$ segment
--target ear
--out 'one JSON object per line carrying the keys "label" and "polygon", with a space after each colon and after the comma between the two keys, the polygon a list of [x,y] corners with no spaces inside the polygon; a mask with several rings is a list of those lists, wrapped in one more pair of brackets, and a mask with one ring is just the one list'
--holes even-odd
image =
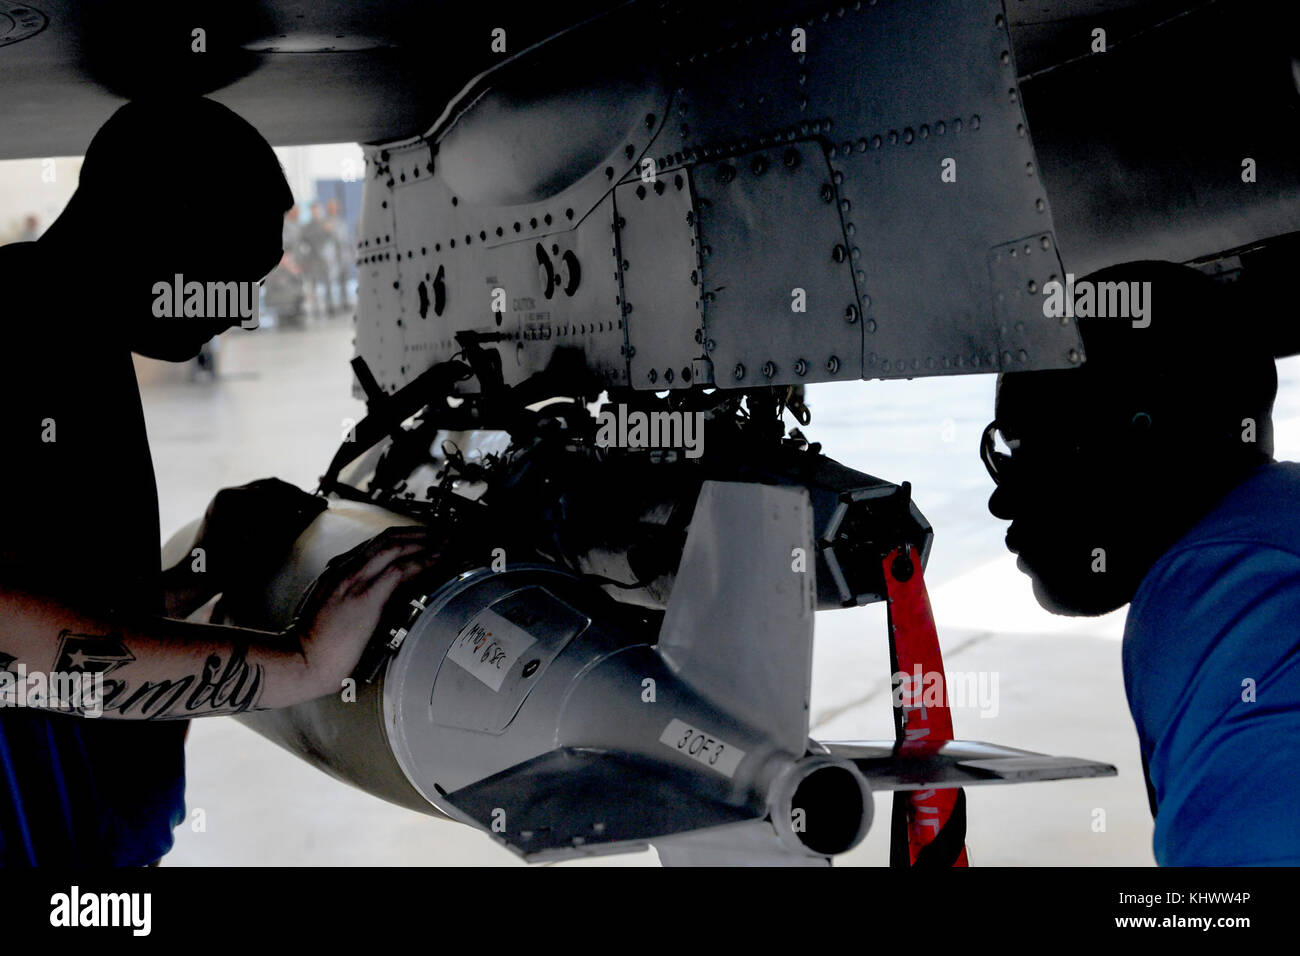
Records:
{"label": "ear", "polygon": [[1159,459],[1167,458],[1166,453],[1158,447],[1162,444],[1174,440],[1174,436],[1170,434],[1167,426],[1157,431],[1152,414],[1145,411],[1138,411],[1132,415],[1125,437],[1135,467],[1139,458],[1145,462],[1153,456]]}

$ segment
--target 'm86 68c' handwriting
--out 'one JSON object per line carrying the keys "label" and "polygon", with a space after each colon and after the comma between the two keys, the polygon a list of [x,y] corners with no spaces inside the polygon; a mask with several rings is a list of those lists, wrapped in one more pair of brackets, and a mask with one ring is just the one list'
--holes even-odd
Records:
{"label": "'m86 68c' handwriting", "polygon": [[490,610],[485,610],[463,628],[448,653],[448,659],[459,665],[494,691],[500,691],[505,678],[524,650],[535,644],[535,638]]}

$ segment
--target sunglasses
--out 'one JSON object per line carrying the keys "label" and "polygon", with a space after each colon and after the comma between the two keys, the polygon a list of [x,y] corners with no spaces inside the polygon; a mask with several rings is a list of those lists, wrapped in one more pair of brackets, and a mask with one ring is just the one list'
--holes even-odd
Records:
{"label": "sunglasses", "polygon": [[[1001,485],[1024,464],[1028,457],[1020,439],[1009,437],[995,419],[986,428],[982,434],[980,448],[981,459],[994,482]],[[1105,447],[1106,443],[1100,436],[1081,436],[1073,433],[1069,438],[1058,439],[1043,435],[1035,436],[1032,443],[1032,460],[1048,462],[1059,467],[1068,467],[1067,463],[1087,446]]]}
{"label": "sunglasses", "polygon": [[998,422],[994,419],[983,431],[980,444],[980,456],[989,474],[996,484],[1001,482],[1012,468],[1012,454],[1019,446],[1019,440],[1007,438],[1001,430]]}
{"label": "sunglasses", "polygon": [[[1062,435],[1035,434],[1030,443],[1033,459],[1046,461],[1057,467],[1070,467],[1070,461],[1086,448],[1093,454],[1112,456],[1122,454],[1124,441],[1138,439],[1150,432],[1153,426],[1151,413],[1141,411],[1133,414],[1126,430],[1116,428],[1112,425],[1109,431],[1062,424],[1059,430]],[[1026,461],[1027,455],[1021,439],[1009,438],[995,418],[985,429],[981,436],[980,455],[988,472],[995,482],[1001,484]]]}

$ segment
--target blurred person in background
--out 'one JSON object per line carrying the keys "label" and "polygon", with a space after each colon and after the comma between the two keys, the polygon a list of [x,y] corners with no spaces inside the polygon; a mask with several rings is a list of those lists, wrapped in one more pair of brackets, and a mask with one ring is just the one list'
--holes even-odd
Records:
{"label": "blurred person in background", "polygon": [[293,205],[285,215],[282,227],[282,244],[283,252],[280,263],[264,281],[263,296],[266,308],[273,314],[276,325],[288,326],[301,324],[305,306],[305,292],[301,268],[298,258],[301,229],[298,205]]}
{"label": "blurred person in background", "polygon": [[15,242],[32,242],[40,237],[39,218],[33,214],[29,214],[24,217],[23,226]]}
{"label": "blurred person in background", "polygon": [[282,229],[282,243],[283,255],[291,257],[296,256],[301,233],[302,225],[300,219],[300,208],[295,202],[284,215]]}
{"label": "blurred person in background", "polygon": [[339,305],[340,310],[348,310],[352,308],[352,299],[349,293],[349,282],[355,270],[354,251],[347,221],[340,213],[340,206],[338,200],[330,199],[326,205],[326,224],[333,237],[332,247],[333,253],[330,265],[331,280],[337,286],[337,296],[335,300]]}
{"label": "blurred person in background", "polygon": [[[298,245],[300,266],[308,294],[318,315],[333,315],[336,310],[331,276],[332,264],[337,262],[336,237],[325,217],[324,206],[317,201],[310,205],[310,219],[301,228]],[[323,286],[324,292],[323,298],[319,292]]]}

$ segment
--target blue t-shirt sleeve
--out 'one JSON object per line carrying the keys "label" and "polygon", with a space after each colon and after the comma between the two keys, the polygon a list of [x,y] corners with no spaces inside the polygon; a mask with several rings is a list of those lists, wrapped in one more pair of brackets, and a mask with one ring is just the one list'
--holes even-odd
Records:
{"label": "blue t-shirt sleeve", "polygon": [[1154,841],[1155,860],[1162,865],[1300,865],[1300,555],[1251,543],[1223,542],[1186,549],[1160,560],[1144,582],[1131,608],[1124,638],[1124,681],[1158,804]]}

